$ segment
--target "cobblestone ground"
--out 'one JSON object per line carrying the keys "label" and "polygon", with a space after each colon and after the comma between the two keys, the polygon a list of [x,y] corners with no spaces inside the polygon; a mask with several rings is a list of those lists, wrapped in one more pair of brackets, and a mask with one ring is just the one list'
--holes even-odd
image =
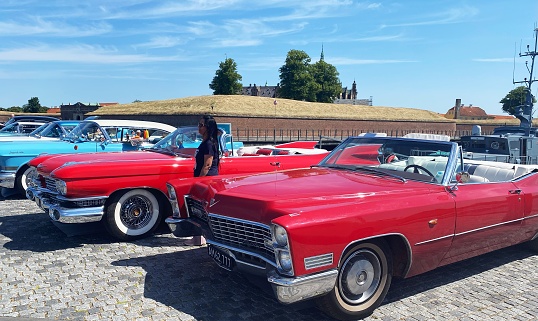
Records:
{"label": "cobblestone ground", "polygon": [[[52,320],[261,320],[325,320],[329,319],[309,302],[288,306],[280,305],[263,284],[220,269],[206,256],[206,248],[182,246],[180,240],[166,233],[131,243],[115,242],[97,228],[92,233],[81,235],[81,230],[67,234],[59,230],[32,202],[22,199],[0,199],[0,319],[21,318],[40,318]],[[523,246],[516,246],[438,269],[423,275],[404,280],[395,280],[384,303],[367,320],[530,320],[538,318],[538,256]]]}

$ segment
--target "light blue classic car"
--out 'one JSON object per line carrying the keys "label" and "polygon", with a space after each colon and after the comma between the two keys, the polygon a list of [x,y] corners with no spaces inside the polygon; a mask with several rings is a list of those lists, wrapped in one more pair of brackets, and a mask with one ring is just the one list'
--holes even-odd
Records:
{"label": "light blue classic car", "polygon": [[[127,151],[136,150],[142,147],[150,146],[176,129],[176,127],[156,122],[129,120],[112,120],[96,119],[82,121],[67,135],[59,140],[24,140],[0,142],[0,187],[7,189],[15,189],[18,194],[24,195],[28,182],[28,169],[27,162],[38,155],[45,153],[52,154]],[[147,136],[139,140],[132,140],[138,130]]]}
{"label": "light blue classic car", "polygon": [[[8,134],[0,135],[0,141],[19,141],[26,140],[35,141],[36,139],[43,140],[58,140],[65,136],[80,123],[80,121],[72,120],[57,120],[42,125],[37,128],[29,134],[18,134],[6,135]],[[3,132],[0,130],[0,134]]]}

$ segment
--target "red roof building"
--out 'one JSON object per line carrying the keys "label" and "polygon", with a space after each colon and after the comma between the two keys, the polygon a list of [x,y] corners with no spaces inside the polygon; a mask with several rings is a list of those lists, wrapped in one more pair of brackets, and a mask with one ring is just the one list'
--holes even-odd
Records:
{"label": "red roof building", "polygon": [[[459,108],[459,114],[458,119],[469,120],[479,120],[492,119],[495,117],[489,115],[481,108],[477,106],[470,105],[465,107],[463,104]],[[455,117],[456,105],[455,107],[450,108],[445,115],[445,118],[454,119]]]}

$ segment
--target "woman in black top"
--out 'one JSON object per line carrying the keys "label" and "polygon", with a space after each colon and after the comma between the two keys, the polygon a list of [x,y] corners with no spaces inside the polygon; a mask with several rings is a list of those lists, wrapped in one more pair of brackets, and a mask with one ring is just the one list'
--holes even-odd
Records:
{"label": "woman in black top", "polygon": [[[211,116],[206,115],[201,118],[198,124],[198,129],[204,140],[200,144],[195,153],[195,159],[196,161],[194,171],[194,176],[196,177],[211,176],[218,175],[219,157],[218,131],[217,124],[214,118]],[[206,244],[205,237],[199,235],[183,242],[184,245],[193,246],[200,246]]]}
{"label": "woman in black top", "polygon": [[212,116],[206,115],[201,118],[198,124],[198,129],[204,140],[200,144],[195,153],[196,164],[194,170],[194,176],[197,177],[218,175],[219,156],[218,130],[216,121]]}

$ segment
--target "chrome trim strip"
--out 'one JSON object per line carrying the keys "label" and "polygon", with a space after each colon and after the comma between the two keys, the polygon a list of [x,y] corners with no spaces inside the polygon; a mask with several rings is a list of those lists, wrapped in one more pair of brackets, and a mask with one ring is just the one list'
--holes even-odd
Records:
{"label": "chrome trim strip", "polygon": [[454,234],[448,235],[433,239],[420,242],[416,243],[415,246],[420,245],[421,245],[432,242],[451,237],[461,236],[467,234],[495,227],[501,226],[506,224],[510,224],[524,221],[528,219],[534,218],[538,217],[538,214],[534,214],[534,215],[521,218],[513,220],[495,224],[467,231]]}
{"label": "chrome trim strip", "polygon": [[242,219],[234,218],[235,217],[225,216],[208,212],[208,216],[229,220],[243,223],[253,225],[264,228],[269,229],[267,230],[271,231],[271,227],[268,225],[253,221],[246,220]]}
{"label": "chrome trim strip", "polygon": [[454,234],[449,234],[451,235],[448,235],[440,237],[433,239],[428,240],[416,243],[415,242],[415,246],[420,245],[421,245],[437,241],[442,240],[447,238],[451,238],[454,237]]}
{"label": "chrome trim strip", "polygon": [[524,220],[524,218],[520,218],[520,219],[513,220],[495,224],[467,231],[461,232],[462,233],[457,233],[453,236],[459,236],[475,232],[484,230],[486,229],[495,227],[507,224],[511,224],[516,222],[520,222]]}
{"label": "chrome trim strip", "polygon": [[323,254],[304,258],[304,266],[306,270],[312,269],[329,265],[332,265],[334,261],[334,254],[332,253],[325,253],[327,254]]}

